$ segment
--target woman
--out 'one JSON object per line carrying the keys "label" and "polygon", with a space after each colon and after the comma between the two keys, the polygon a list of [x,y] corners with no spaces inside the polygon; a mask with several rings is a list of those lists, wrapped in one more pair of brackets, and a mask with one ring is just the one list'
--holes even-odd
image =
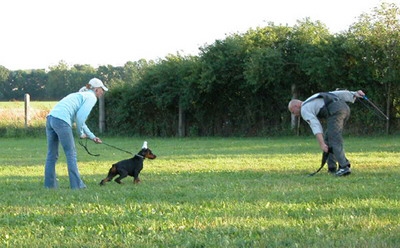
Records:
{"label": "woman", "polygon": [[67,160],[69,180],[71,189],[82,189],[86,187],[80,176],[77,165],[77,157],[72,127],[75,121],[77,131],[80,138],[88,138],[99,144],[102,143],[101,139],[95,136],[86,125],[85,122],[93,107],[96,103],[98,98],[100,98],[108,88],[104,86],[101,80],[93,77],[86,86],[87,90],[69,94],[56,104],[47,117],[46,128],[46,132],[48,149],[45,167],[44,177],[44,184],[45,188],[58,188],[55,166],[59,155],[57,150],[60,142],[62,146]]}

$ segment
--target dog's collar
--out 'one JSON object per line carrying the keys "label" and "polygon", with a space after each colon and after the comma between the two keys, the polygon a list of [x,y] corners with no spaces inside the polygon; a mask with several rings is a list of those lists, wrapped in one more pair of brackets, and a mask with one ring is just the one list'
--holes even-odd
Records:
{"label": "dog's collar", "polygon": [[137,154],[134,155],[138,157],[140,157],[138,158],[144,159],[144,156]]}

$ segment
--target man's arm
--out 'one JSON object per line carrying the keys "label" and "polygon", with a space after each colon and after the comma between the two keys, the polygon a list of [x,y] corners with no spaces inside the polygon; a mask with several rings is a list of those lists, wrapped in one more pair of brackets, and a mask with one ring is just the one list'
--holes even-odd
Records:
{"label": "man's arm", "polygon": [[354,103],[356,98],[361,98],[366,95],[364,93],[362,90],[354,91],[342,90],[338,90],[340,91],[332,91],[331,93],[335,94],[336,95],[341,99],[347,102],[349,102]]}
{"label": "man's arm", "polygon": [[323,136],[323,134],[322,133],[318,133],[315,135],[320,147],[322,151],[327,152],[328,152],[328,147],[325,143]]}

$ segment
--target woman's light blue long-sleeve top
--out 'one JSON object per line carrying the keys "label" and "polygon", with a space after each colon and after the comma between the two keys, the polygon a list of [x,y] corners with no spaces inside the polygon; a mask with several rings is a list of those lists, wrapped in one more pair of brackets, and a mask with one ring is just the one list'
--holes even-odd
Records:
{"label": "woman's light blue long-sleeve top", "polygon": [[55,117],[64,121],[69,124],[72,128],[74,121],[76,124],[77,132],[80,138],[84,134],[88,136],[90,139],[94,139],[96,137],[90,130],[85,123],[93,107],[97,103],[97,98],[93,90],[86,90],[88,91],[72,93],[68,95],[59,101],[50,112],[49,115]]}

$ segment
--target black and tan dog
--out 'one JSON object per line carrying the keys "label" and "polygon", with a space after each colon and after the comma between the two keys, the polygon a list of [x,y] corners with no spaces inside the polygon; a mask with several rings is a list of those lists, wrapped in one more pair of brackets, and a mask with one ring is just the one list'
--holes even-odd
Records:
{"label": "black and tan dog", "polygon": [[115,179],[115,182],[122,184],[121,180],[129,175],[130,176],[134,177],[134,183],[136,184],[141,182],[139,176],[140,173],[143,168],[143,162],[145,158],[151,159],[155,159],[156,155],[152,153],[152,152],[147,146],[147,142],[145,141],[141,150],[135,155],[132,158],[120,161],[112,165],[106,178],[101,181],[99,185],[105,185],[106,182],[111,181],[117,174],[119,177]]}

